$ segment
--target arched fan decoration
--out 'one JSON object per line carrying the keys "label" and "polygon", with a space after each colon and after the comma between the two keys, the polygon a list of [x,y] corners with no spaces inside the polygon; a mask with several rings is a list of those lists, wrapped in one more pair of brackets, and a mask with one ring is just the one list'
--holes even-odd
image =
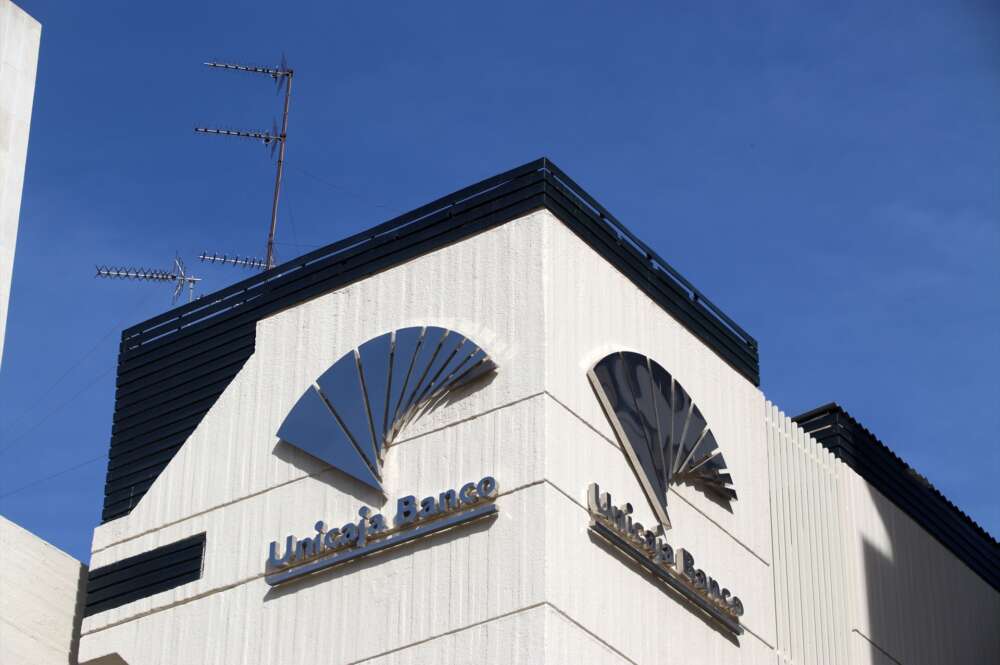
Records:
{"label": "arched fan decoration", "polygon": [[726,464],[715,438],[700,411],[680,384],[661,366],[646,356],[632,352],[616,352],[600,360],[588,373],[588,377],[611,424],[664,528],[669,529],[670,523],[667,511],[667,488],[672,482],[689,484],[713,499],[726,505],[737,498]]}
{"label": "arched fan decoration", "polygon": [[381,463],[383,450],[393,443],[405,426],[453,392],[456,388],[495,369],[495,364],[479,346],[459,333],[438,327],[410,327],[387,333],[366,342],[337,361],[308,388],[285,418],[277,433],[279,438],[326,462],[362,482],[381,491]]}

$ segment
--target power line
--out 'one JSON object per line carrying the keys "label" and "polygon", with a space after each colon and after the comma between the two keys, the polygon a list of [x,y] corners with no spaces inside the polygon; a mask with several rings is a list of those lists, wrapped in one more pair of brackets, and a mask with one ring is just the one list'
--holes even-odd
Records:
{"label": "power line", "polygon": [[[108,337],[117,330],[117,327],[113,327],[102,336],[89,350],[67,369],[63,373],[59,378],[55,381],[41,394],[32,400],[31,406],[21,413],[21,415],[11,424],[7,425],[4,432],[5,436],[11,433],[25,420],[27,415],[46,403],[44,401],[55,388],[71,373],[76,369],[96,350],[97,350]],[[0,449],[0,455],[6,449]]]}
{"label": "power line", "polygon": [[106,458],[106,455],[102,454],[73,466],[35,480],[13,490],[0,494],[0,500],[10,496],[31,488],[47,481],[84,467],[95,462]]}
{"label": "power line", "polygon": [[110,366],[85,385],[78,391],[65,400],[47,412],[46,416],[36,422],[0,450],[0,455],[5,453],[16,444],[24,439],[31,433],[41,425],[51,419],[52,416],[60,411],[89,389],[100,380],[109,374],[115,368],[114,364]]}
{"label": "power line", "polygon": [[[121,318],[99,338],[97,342],[46,389],[31,401],[31,405],[20,414],[12,424],[7,425],[4,429],[3,439],[12,434],[23,421],[40,406],[47,406],[46,398],[51,394],[53,390],[75,370],[91,355],[99,348],[110,335],[121,330],[127,320],[134,319],[138,311],[150,302],[156,294],[151,293],[139,299],[134,307],[129,310],[129,314]],[[15,442],[23,438],[24,434],[35,429],[44,419],[31,426],[17,438]],[[12,442],[0,449],[0,456],[14,443]],[[93,380],[87,387],[108,372],[107,371]]]}
{"label": "power line", "polygon": [[[285,202],[285,206],[288,210],[291,229],[294,243],[298,245],[299,241],[297,231],[297,226],[294,220],[294,216],[291,204],[291,197],[286,195]],[[288,188],[286,184],[286,192]]]}
{"label": "power line", "polygon": [[363,202],[385,210],[390,210],[389,206],[375,201],[370,198],[350,189],[328,181],[297,165],[290,163],[288,167],[301,173],[324,185],[333,189],[352,196],[357,199]]}

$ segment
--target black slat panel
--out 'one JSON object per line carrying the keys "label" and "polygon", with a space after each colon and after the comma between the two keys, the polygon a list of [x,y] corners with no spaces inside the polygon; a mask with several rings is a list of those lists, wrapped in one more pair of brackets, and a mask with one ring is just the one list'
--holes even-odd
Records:
{"label": "black slat panel", "polygon": [[122,408],[121,417],[112,425],[112,432],[117,433],[125,429],[155,418],[159,418],[171,411],[197,403],[203,400],[218,397],[229,384],[231,379],[225,378],[205,379],[198,377],[190,381],[188,385],[179,387],[168,392],[155,395],[129,408]]}
{"label": "black slat panel", "polygon": [[239,370],[250,354],[240,351],[234,354],[228,354],[215,361],[209,362],[181,373],[169,379],[164,379],[145,388],[134,388],[128,391],[119,390],[116,394],[116,400],[123,410],[140,406],[148,399],[168,399],[183,392],[189,384],[215,383],[225,379]]}
{"label": "black slat panel", "polygon": [[910,467],[874,435],[837,404],[831,403],[795,417],[794,421],[904,512],[994,588],[1000,591],[1000,544],[972,519],[953,504],[928,481]]}
{"label": "black slat panel", "polygon": [[541,207],[548,207],[569,227],[751,382],[758,383],[757,343],[730,320],[547,159],[540,159],[448,195],[399,217],[315,251],[125,330],[120,347],[115,409],[103,517],[104,522],[129,513],[255,350],[256,322],[265,317],[516,218]]}
{"label": "black slat panel", "polygon": [[206,534],[202,533],[89,571],[84,616],[123,605],[129,602],[161,592],[200,578],[203,562]]}

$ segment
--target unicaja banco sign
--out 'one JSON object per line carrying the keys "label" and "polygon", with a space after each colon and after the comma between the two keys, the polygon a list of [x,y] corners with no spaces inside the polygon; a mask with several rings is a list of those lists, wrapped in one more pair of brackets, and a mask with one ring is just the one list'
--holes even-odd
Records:
{"label": "unicaja banco sign", "polygon": [[447,489],[434,496],[429,496],[419,500],[412,495],[397,499],[395,516],[391,520],[365,506],[358,509],[358,518],[350,521],[337,528],[328,528],[322,520],[315,523],[315,532],[299,537],[288,535],[285,539],[283,550],[279,542],[273,541],[270,545],[265,580],[271,587],[324,571],[352,560],[400,546],[411,541],[497,515],[495,500],[499,489],[496,479],[488,476],[476,482],[468,482],[457,489]]}
{"label": "unicaja banco sign", "polygon": [[325,462],[369,487],[382,492],[382,463],[384,454],[398,439],[406,426],[451,397],[469,383],[495,370],[497,366],[478,345],[459,333],[439,327],[410,327],[386,333],[370,340],[340,358],[303,393],[278,429],[277,435],[283,441]]}
{"label": "unicaja banco sign", "polygon": [[[303,393],[277,430],[279,439],[319,459],[385,497],[381,468],[385,454],[407,426],[475,380],[495,370],[496,366],[479,346],[459,333],[439,327],[412,327],[391,331],[370,340],[340,358]],[[316,522],[312,533],[270,542],[265,580],[273,587],[437,533],[496,515],[497,482],[492,476],[487,476],[421,499],[411,495],[398,499],[392,519],[363,505],[355,517],[338,527],[329,528],[323,519]]]}
{"label": "unicaja banco sign", "polygon": [[689,484],[714,501],[727,506],[737,498],[732,479],[715,438],[700,411],[680,384],[661,366],[646,356],[631,352],[617,352],[602,358],[588,373],[588,378],[659,523],[649,528],[632,519],[633,507],[629,502],[617,507],[608,493],[602,493],[596,483],[590,485],[587,492],[591,531],[735,634],[743,633],[738,618],[744,614],[743,602],[714,578],[698,567],[693,553],[680,548],[676,550],[663,537],[671,525],[667,510],[668,490],[672,484]]}

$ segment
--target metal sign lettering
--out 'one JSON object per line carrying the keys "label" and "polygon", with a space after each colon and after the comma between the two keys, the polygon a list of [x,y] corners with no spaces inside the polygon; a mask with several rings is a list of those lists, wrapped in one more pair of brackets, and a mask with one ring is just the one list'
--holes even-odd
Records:
{"label": "metal sign lettering", "polygon": [[383,515],[363,506],[358,512],[358,519],[347,523],[340,527],[328,529],[323,521],[315,522],[315,533],[301,538],[289,534],[285,540],[283,554],[277,541],[270,542],[265,581],[272,587],[329,569],[352,560],[390,549],[426,536],[497,515],[497,507],[494,501],[498,492],[497,480],[487,475],[477,483],[470,482],[461,486],[459,490],[448,489],[436,496],[428,496],[419,501],[412,495],[397,500],[397,511],[391,527]]}
{"label": "metal sign lettering", "polygon": [[609,493],[601,493],[599,486],[595,483],[588,487],[588,510],[591,516],[590,531],[611,545],[735,634],[740,635],[743,631],[739,621],[744,612],[742,601],[717,581],[695,566],[695,558],[691,553],[683,549],[674,550],[663,538],[661,529],[659,534],[632,520],[633,507],[627,503],[622,507],[614,506]]}

